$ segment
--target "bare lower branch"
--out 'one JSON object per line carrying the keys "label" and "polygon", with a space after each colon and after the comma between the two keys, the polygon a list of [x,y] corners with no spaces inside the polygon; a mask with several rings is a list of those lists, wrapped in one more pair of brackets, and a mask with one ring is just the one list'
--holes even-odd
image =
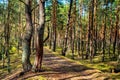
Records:
{"label": "bare lower branch", "polygon": [[18,0],[21,2],[25,4],[26,6],[26,3],[22,0]]}
{"label": "bare lower branch", "polygon": [[49,39],[49,35],[50,31],[48,26],[48,35],[47,36],[43,42],[44,43]]}

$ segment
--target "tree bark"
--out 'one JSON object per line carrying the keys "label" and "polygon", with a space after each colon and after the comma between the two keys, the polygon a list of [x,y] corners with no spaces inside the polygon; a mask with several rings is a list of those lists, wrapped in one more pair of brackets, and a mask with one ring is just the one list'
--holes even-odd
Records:
{"label": "tree bark", "polygon": [[105,2],[105,7],[106,5],[105,9],[104,20],[104,26],[103,39],[103,51],[102,58],[102,62],[104,62],[105,54],[106,41],[106,24],[107,16],[106,18],[107,14],[107,0]]}
{"label": "tree bark", "polygon": [[9,47],[10,33],[10,9],[11,5],[9,0],[8,2],[8,6],[7,9],[8,7],[7,17],[7,21],[5,27],[5,52],[7,59],[7,68],[8,72],[12,71],[10,69],[10,60]]}
{"label": "tree bark", "polygon": [[62,55],[65,56],[66,54],[67,49],[68,37],[68,33],[69,27],[71,16],[71,12],[73,0],[70,0],[70,6],[68,14],[68,19],[66,29],[64,43],[63,41],[64,44],[62,50]]}
{"label": "tree bark", "polygon": [[53,8],[52,12],[53,10],[53,18],[52,16],[53,20],[52,18],[53,22],[52,20],[53,24],[52,22],[53,30],[53,48],[52,49],[55,53],[56,49],[56,37],[57,37],[56,33],[57,21],[57,0],[52,0]]}
{"label": "tree bark", "polygon": [[33,29],[32,20],[31,6],[32,1],[30,0],[26,0],[25,4],[26,2],[25,8],[26,22],[26,30],[24,36],[23,34],[23,39],[22,48],[23,46],[22,60],[23,69],[25,72],[31,70],[32,66],[30,61],[31,47],[31,41]]}
{"label": "tree bark", "polygon": [[36,30],[36,52],[34,64],[33,69],[33,71],[37,72],[41,71],[42,64],[43,52],[43,47],[44,39],[43,41],[44,36],[44,32],[45,20],[45,1],[43,0],[39,0],[39,25]]}

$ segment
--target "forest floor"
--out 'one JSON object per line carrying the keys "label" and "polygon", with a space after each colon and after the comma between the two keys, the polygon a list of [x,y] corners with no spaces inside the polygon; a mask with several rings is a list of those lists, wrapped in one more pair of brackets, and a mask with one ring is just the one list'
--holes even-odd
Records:
{"label": "forest floor", "polygon": [[[43,70],[45,71],[37,73],[31,72],[26,73],[22,76],[19,76],[19,74],[22,70],[22,67],[17,65],[22,65],[21,64],[21,60],[20,62],[21,59],[16,57],[15,61],[13,61],[14,64],[12,65],[16,65],[18,66],[13,68],[15,70],[10,73],[12,74],[4,74],[6,73],[2,74],[0,71],[0,79],[7,80],[27,80],[25,79],[30,80],[113,80],[109,78],[109,74],[101,72],[102,71],[92,68],[91,68],[81,64],[82,63],[78,63],[70,59],[60,56],[58,56],[54,53],[47,49],[45,49],[44,52],[45,53],[43,59]],[[33,58],[32,58],[33,60],[35,59]]]}

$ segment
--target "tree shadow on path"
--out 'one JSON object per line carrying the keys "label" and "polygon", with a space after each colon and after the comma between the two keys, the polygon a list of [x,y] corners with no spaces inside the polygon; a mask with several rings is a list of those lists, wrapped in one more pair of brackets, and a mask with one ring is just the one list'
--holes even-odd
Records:
{"label": "tree shadow on path", "polygon": [[[22,76],[14,76],[20,74],[18,73],[13,76],[9,78],[6,78],[10,80],[15,80],[19,79],[22,80],[37,76],[43,76],[47,78],[47,80],[69,80],[73,79],[71,80],[76,79],[74,80],[82,79],[82,80],[84,79],[89,80],[99,77],[101,77],[101,72],[99,70],[95,70],[95,69],[84,66],[85,65],[77,64],[76,62],[63,58],[59,56],[53,55],[55,54],[49,53],[50,52],[46,51],[45,50],[46,54],[44,54],[43,60],[43,64],[45,67],[45,71],[43,72],[36,73],[30,72],[26,73]],[[38,78],[37,80],[39,80]]]}

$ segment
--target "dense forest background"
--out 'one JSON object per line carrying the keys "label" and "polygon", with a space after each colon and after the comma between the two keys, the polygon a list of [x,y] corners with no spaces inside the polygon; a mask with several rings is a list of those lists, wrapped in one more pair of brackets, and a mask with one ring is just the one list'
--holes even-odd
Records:
{"label": "dense forest background", "polygon": [[[44,54],[43,47],[44,46],[50,49],[54,52],[56,52],[60,55],[65,56],[74,60],[81,61],[82,63],[93,64],[97,65],[96,68],[101,70],[111,72],[114,68],[114,72],[119,71],[120,71],[120,64],[119,66],[120,58],[120,0],[24,0],[0,0],[0,61],[0,65],[1,69],[6,69],[5,71],[11,72],[12,68],[11,67],[11,62],[12,58],[11,58],[14,54],[17,55],[21,56],[22,66],[24,71],[26,72],[31,70],[32,68],[32,71],[38,72],[42,70],[41,65],[42,67],[42,59]],[[30,58],[30,55],[34,55],[35,58],[33,66],[32,66]],[[106,68],[101,68],[99,67],[103,65]]]}

